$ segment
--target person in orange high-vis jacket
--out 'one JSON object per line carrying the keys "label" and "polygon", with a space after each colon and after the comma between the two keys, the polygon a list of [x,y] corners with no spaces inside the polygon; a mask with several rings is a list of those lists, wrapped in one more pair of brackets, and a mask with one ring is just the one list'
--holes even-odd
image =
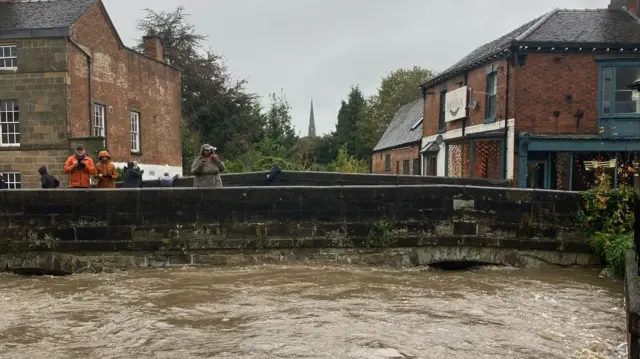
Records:
{"label": "person in orange high-vis jacket", "polygon": [[69,188],[89,188],[91,184],[90,180],[95,171],[94,161],[86,154],[85,147],[79,144],[76,148],[76,153],[68,158],[65,163],[64,170],[65,173],[69,174]]}
{"label": "person in orange high-vis jacket", "polygon": [[98,155],[99,162],[96,166],[95,177],[98,181],[96,188],[116,188],[115,181],[118,177],[118,172],[115,166],[111,161],[111,157],[107,151],[100,151]]}

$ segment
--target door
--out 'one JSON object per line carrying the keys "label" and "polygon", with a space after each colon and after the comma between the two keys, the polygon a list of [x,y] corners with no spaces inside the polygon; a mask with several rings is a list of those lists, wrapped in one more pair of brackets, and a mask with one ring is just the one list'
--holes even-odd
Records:
{"label": "door", "polygon": [[527,170],[527,177],[526,181],[527,185],[527,188],[542,189],[549,189],[548,178],[548,169],[549,171],[548,161],[532,160],[528,161]]}

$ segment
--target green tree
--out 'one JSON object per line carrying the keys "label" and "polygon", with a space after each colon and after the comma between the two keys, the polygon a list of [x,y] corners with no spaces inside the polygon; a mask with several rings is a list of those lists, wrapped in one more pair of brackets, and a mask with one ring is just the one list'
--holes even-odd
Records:
{"label": "green tree", "polygon": [[331,166],[333,171],[347,173],[366,173],[370,172],[370,168],[368,162],[363,160],[359,160],[352,156],[348,154],[345,144],[338,151],[337,157]]}
{"label": "green tree", "polygon": [[[226,158],[237,157],[249,151],[262,136],[264,117],[260,114],[261,109],[256,96],[245,91],[246,82],[233,80],[224,63],[222,57],[202,47],[202,43],[207,37],[196,33],[194,27],[187,22],[188,16],[183,7],[179,6],[172,12],[156,12],[146,8],[146,17],[138,21],[138,29],[144,33],[157,35],[164,47],[166,61],[182,70],[182,111],[186,129],[192,134],[197,134],[198,139],[218,147]],[[189,163],[193,158],[183,158],[183,162]],[[190,154],[185,152],[185,156]]]}
{"label": "green tree", "polygon": [[291,123],[290,106],[288,102],[284,96],[277,97],[274,93],[270,95],[271,102],[270,106],[265,116],[265,123],[261,139],[258,145],[258,150],[267,156],[288,157],[297,140],[297,136],[294,128]]}
{"label": "green tree", "polygon": [[422,97],[419,85],[434,77],[435,73],[434,71],[415,66],[410,69],[400,69],[393,71],[381,81],[376,94],[368,98],[365,108],[365,113],[358,124],[358,133],[362,150],[359,157],[364,158],[364,154],[370,155],[373,148],[377,143],[390,123],[398,109],[402,106]]}
{"label": "green tree", "polygon": [[365,112],[365,100],[363,95],[358,86],[352,87],[346,102],[343,99],[338,115],[338,121],[336,126],[335,137],[340,146],[344,146],[349,155],[358,156],[363,153],[358,132],[358,122],[362,121],[363,116]]}

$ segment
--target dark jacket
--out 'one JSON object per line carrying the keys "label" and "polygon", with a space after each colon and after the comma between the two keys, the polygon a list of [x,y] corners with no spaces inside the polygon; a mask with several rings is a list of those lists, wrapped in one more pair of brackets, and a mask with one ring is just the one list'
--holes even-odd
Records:
{"label": "dark jacket", "polygon": [[0,190],[5,189],[7,189],[7,186],[5,181],[2,175],[0,173]]}
{"label": "dark jacket", "polygon": [[269,175],[268,176],[269,185],[271,185],[275,186],[280,185],[282,171],[278,164],[274,163],[271,171]]}
{"label": "dark jacket", "polygon": [[134,168],[134,163],[130,162],[125,169],[123,177],[123,183],[122,188],[137,188],[142,187],[142,176],[144,172],[143,170],[139,170],[138,168]]}
{"label": "dark jacket", "polygon": [[50,189],[57,188],[60,186],[60,182],[53,176],[49,174],[48,173],[46,167],[42,166],[39,170],[39,172],[41,176],[41,185],[43,189]]}

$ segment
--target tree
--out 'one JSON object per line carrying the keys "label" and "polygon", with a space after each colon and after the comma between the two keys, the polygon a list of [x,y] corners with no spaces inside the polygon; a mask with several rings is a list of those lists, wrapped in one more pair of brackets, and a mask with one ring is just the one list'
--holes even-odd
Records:
{"label": "tree", "polygon": [[363,152],[370,155],[373,148],[377,143],[390,123],[398,109],[402,106],[418,99],[422,97],[419,85],[425,82],[435,76],[435,72],[415,66],[410,69],[401,69],[393,71],[387,76],[383,78],[376,94],[368,98],[365,108],[365,113],[358,125],[358,134],[360,138],[360,144]]}
{"label": "tree", "polygon": [[338,115],[338,121],[336,127],[335,137],[340,146],[345,146],[345,149],[349,155],[358,156],[362,154],[362,149],[360,144],[357,124],[361,121],[365,111],[365,100],[363,95],[358,86],[352,87],[346,102],[343,99]]}
{"label": "tree", "polygon": [[[183,130],[197,135],[200,140],[218,147],[227,158],[236,157],[246,153],[252,148],[254,143],[261,139],[264,126],[264,117],[260,114],[261,109],[256,96],[245,91],[246,82],[233,80],[224,63],[222,57],[202,47],[201,43],[207,36],[197,34],[193,26],[187,22],[187,16],[184,7],[180,6],[171,12],[156,12],[146,8],[146,17],[138,21],[138,29],[147,34],[156,34],[164,46],[166,61],[182,70],[182,110],[184,123]],[[192,158],[183,158],[183,162],[190,162]],[[184,133],[183,138],[189,135]]]}
{"label": "tree", "polygon": [[258,145],[259,151],[268,156],[288,157],[297,140],[297,136],[294,128],[291,124],[290,105],[284,96],[277,97],[274,93],[270,95],[271,102],[270,107],[265,116],[265,123],[261,139]]}

